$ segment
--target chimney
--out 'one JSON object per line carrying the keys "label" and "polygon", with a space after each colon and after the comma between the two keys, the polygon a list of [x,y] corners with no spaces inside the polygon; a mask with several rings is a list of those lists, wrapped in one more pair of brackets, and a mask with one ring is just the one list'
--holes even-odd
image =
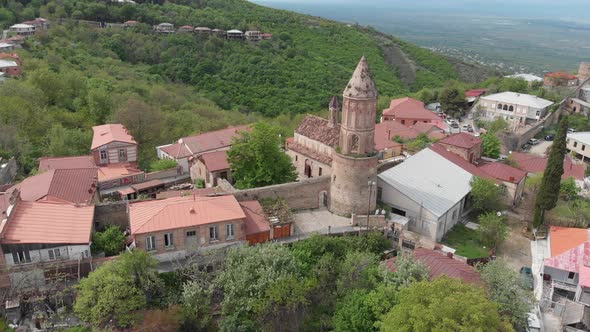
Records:
{"label": "chimney", "polygon": [[190,214],[195,214],[196,212],[197,211],[193,208],[195,207],[191,207],[189,211]]}
{"label": "chimney", "polygon": [[511,176],[509,178],[509,182],[514,182],[515,181],[515,177]]}
{"label": "chimney", "polygon": [[339,118],[340,104],[337,96],[332,96],[331,101],[330,99],[329,110],[330,111],[329,118],[328,127],[332,128],[339,124]]}

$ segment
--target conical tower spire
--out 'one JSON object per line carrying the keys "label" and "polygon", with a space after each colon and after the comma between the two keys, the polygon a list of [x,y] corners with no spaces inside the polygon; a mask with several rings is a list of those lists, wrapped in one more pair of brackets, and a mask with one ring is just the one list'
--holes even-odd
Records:
{"label": "conical tower spire", "polygon": [[377,90],[374,82],[372,78],[366,58],[362,56],[343,94],[344,97],[359,99],[373,99],[377,98]]}

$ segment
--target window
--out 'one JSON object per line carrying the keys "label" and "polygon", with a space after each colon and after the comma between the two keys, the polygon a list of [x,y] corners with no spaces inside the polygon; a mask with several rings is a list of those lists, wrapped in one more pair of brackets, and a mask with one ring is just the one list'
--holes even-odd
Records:
{"label": "window", "polygon": [[164,234],[164,244],[166,248],[170,248],[174,247],[174,240],[173,233],[168,233]]}
{"label": "window", "polygon": [[235,233],[234,224],[226,224],[226,239],[234,239],[235,235]]}
{"label": "window", "polygon": [[457,216],[457,211],[455,211],[457,210],[453,211],[452,216],[452,220],[455,220]]}
{"label": "window", "polygon": [[107,160],[108,158],[107,151],[105,150],[100,150],[100,159],[103,160]]}
{"label": "window", "polygon": [[319,167],[318,174],[318,176],[322,176],[322,169],[323,168]]}
{"label": "window", "polygon": [[575,272],[569,272],[568,277],[568,279],[574,279],[575,277]]}
{"label": "window", "polygon": [[585,145],[582,145],[582,146],[581,150],[584,151],[585,151]]}
{"label": "window", "polygon": [[118,150],[119,160],[120,162],[127,161],[127,153],[126,149],[120,149]]}
{"label": "window", "polygon": [[406,216],[406,212],[402,210],[392,207],[391,209],[391,213],[392,213],[402,216]]}
{"label": "window", "polygon": [[48,250],[49,258],[51,260],[55,260],[59,258],[60,258],[61,254],[60,253],[60,249],[58,248],[54,248],[56,249],[52,249]]}
{"label": "window", "polygon": [[379,201],[383,200],[382,199],[383,188],[381,187],[377,187],[377,200]]}
{"label": "window", "polygon": [[193,231],[187,231],[186,234],[187,237],[191,237],[196,236],[196,231],[192,230]]}
{"label": "window", "polygon": [[508,105],[503,105],[503,109],[502,107],[503,110],[508,110]]}
{"label": "window", "polygon": [[298,157],[296,154],[295,156],[295,160],[297,163],[298,159]]}
{"label": "window", "polygon": [[[350,151],[354,153],[358,153],[359,149],[359,137],[356,135],[352,135],[351,140]],[[403,125],[403,121],[402,119],[402,123]]]}
{"label": "window", "polygon": [[498,104],[497,107],[498,109],[502,109],[502,104]]}
{"label": "window", "polygon": [[15,264],[20,264],[27,263],[31,262],[30,254],[28,250],[24,250],[26,251],[13,252],[12,254],[13,256],[13,260]]}
{"label": "window", "polygon": [[507,109],[511,112],[513,112],[514,111],[514,107],[513,106],[509,106],[509,109]]}
{"label": "window", "polygon": [[542,111],[536,111],[536,116],[540,116],[541,112]]}
{"label": "window", "polygon": [[218,226],[211,226],[210,228],[209,226],[210,240],[211,241],[217,241],[218,239]]}
{"label": "window", "polygon": [[574,142],[573,146],[574,148],[577,147],[578,142],[576,142],[578,141]]}
{"label": "window", "polygon": [[154,236],[149,236],[147,237],[146,238],[146,251],[152,251],[156,250],[156,240]]}

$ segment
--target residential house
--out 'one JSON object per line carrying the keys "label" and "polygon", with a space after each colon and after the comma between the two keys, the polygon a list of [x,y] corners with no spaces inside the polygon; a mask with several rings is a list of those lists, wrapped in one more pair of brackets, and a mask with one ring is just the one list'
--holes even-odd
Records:
{"label": "residential house", "polygon": [[15,45],[15,48],[21,48],[23,44],[27,37],[22,35],[14,35],[14,36],[1,40],[0,41],[0,42],[5,43],[11,44]]}
{"label": "residential house", "polygon": [[504,92],[481,97],[478,104],[482,111],[485,118],[492,120],[499,117],[504,118],[509,124],[510,131],[516,131],[528,125],[533,125],[539,123],[547,114],[550,108],[554,103],[550,101],[531,95],[512,92]]}
{"label": "residential house", "polygon": [[251,41],[257,42],[261,40],[262,38],[262,33],[259,31],[247,31],[246,30],[245,35],[246,40]]}
{"label": "residential house", "polygon": [[[526,172],[530,175],[539,173],[543,173],[548,163],[548,158],[536,155],[525,153],[514,152],[508,157],[516,163],[516,167]],[[565,155],[563,164],[564,172],[562,176],[562,179],[574,178],[579,186],[582,187],[585,176],[586,164],[575,164],[569,155]]]}
{"label": "residential house", "polygon": [[568,133],[566,141],[566,147],[569,153],[574,153],[576,157],[581,159],[584,162],[590,158],[590,132],[575,132],[573,133]]}
{"label": "residential house", "polygon": [[230,150],[233,139],[240,137],[240,133],[249,130],[249,126],[236,126],[192,136],[180,138],[176,143],[156,147],[158,159],[168,159],[175,160],[182,169],[183,173],[191,172],[191,177],[193,180],[199,178],[198,171],[195,167],[197,157],[204,154],[213,152]]}
{"label": "residential house", "polygon": [[195,178],[203,179],[206,187],[216,187],[218,179],[222,179],[232,182],[230,167],[227,157],[227,151],[217,151],[203,154],[197,157],[195,165],[191,169]]}
{"label": "residential house", "polygon": [[22,67],[23,63],[21,59],[18,54],[14,53],[0,53],[0,71],[9,77],[17,77],[21,76],[22,72]]}
{"label": "residential house", "polygon": [[123,23],[123,25],[124,28],[130,28],[138,26],[140,23],[140,22],[133,20],[129,20]]}
{"label": "residential house", "polygon": [[43,18],[36,18],[33,20],[31,20],[23,22],[23,24],[34,26],[36,31],[49,29],[50,25],[49,21]]}
{"label": "residential house", "polygon": [[114,164],[133,164],[137,163],[137,143],[124,126],[120,124],[107,124],[93,127],[93,137],[91,147],[92,154],[96,165],[103,166]]}
{"label": "residential house", "polygon": [[271,228],[264,212],[259,202],[254,200],[255,201],[243,201],[239,203],[243,210],[248,222],[245,223],[246,240],[249,244],[254,245],[258,243],[263,243],[269,241],[271,238]]}
{"label": "residential house", "polygon": [[460,219],[467,206],[470,189],[471,174],[432,150],[427,148],[408,158],[402,163],[378,175],[377,184],[378,188],[377,199],[383,203],[393,214],[402,216],[409,219],[408,227],[410,231],[417,233],[433,241],[440,241],[446,232],[452,228]]}
{"label": "residential house", "polygon": [[392,100],[389,108],[384,110],[381,118],[381,122],[396,120],[403,125],[410,126],[415,125],[418,123],[429,123],[437,126],[442,129],[446,128],[443,119],[433,112],[425,108],[424,102],[408,97]]}
{"label": "residential house", "polygon": [[578,79],[575,75],[563,72],[552,72],[544,74],[544,87],[575,87],[578,83]]}
{"label": "residential house", "polygon": [[23,23],[19,24],[16,24],[9,27],[9,32],[12,33],[22,36],[29,36],[35,34],[35,30],[36,30],[35,26],[27,24],[21,24]]}
{"label": "residential house", "polygon": [[480,97],[486,93],[487,93],[488,89],[472,89],[465,92],[466,99],[470,107],[471,106],[480,98]]}
{"label": "residential house", "polygon": [[[396,120],[391,120],[376,124],[375,129],[375,149],[382,153],[382,158],[385,159],[400,155],[402,150],[405,150],[406,144],[414,140],[422,134],[427,135],[429,139],[436,141],[446,137],[444,131],[434,124],[426,123],[419,123],[409,126],[403,125]],[[398,142],[402,142],[402,144],[395,144]]]}
{"label": "residential house", "polygon": [[194,32],[199,36],[209,36],[212,32],[212,30],[210,28],[206,27],[196,27],[195,29],[194,27]]}
{"label": "residential house", "polygon": [[175,32],[174,25],[170,23],[161,23],[155,26],[154,25],[154,30],[156,33],[167,34],[171,34]]}
{"label": "residential house", "polygon": [[232,29],[233,30],[228,30],[226,34],[228,40],[229,39],[233,39],[240,40],[244,39],[244,33],[241,31],[240,30]]}
{"label": "residential house", "polygon": [[178,28],[178,32],[183,33],[191,33],[195,30],[194,29],[191,25],[184,25]]}
{"label": "residential house", "polygon": [[269,33],[263,33],[261,37],[262,37],[263,40],[272,40],[273,35]]}
{"label": "residential house", "polygon": [[561,302],[561,299],[567,299],[590,307],[590,243],[589,230],[586,229],[550,226],[549,236],[550,252],[550,256],[544,259],[542,268],[544,284],[543,291],[543,298],[556,302]]}
{"label": "residential house", "polygon": [[93,204],[99,200],[97,168],[82,168],[80,169],[53,169],[34,176],[29,177],[14,186],[13,189],[18,189],[20,192],[20,196],[23,201],[40,202],[40,201],[47,202],[70,203],[81,205],[88,204]]}
{"label": "residential house", "polygon": [[219,29],[215,28],[217,29],[212,29],[211,32],[212,35],[220,37],[225,37],[226,33],[224,30],[220,29]]}
{"label": "residential house", "polygon": [[16,48],[14,44],[10,43],[0,42],[0,52],[7,52],[12,51]]}
{"label": "residential house", "polygon": [[544,79],[538,76],[531,74],[526,74],[522,73],[524,74],[517,74],[506,76],[504,77],[511,78],[515,78],[524,80],[528,82],[530,86],[531,85],[537,83],[543,82]]}
{"label": "residential house", "polygon": [[443,146],[448,150],[460,156],[464,159],[471,163],[475,163],[481,158],[483,149],[482,144],[482,140],[478,137],[471,135],[467,133],[462,132],[457,134],[451,135],[436,142]]}
{"label": "residential house", "polygon": [[[481,284],[482,282],[480,275],[473,267],[464,262],[452,258],[442,252],[424,248],[416,248],[412,253],[413,257],[418,261],[424,264],[428,268],[429,274],[429,279],[433,280],[442,276],[459,279],[466,283],[475,284]],[[393,257],[383,262],[390,271],[395,272],[396,269],[395,264],[397,257]]]}
{"label": "residential house", "polygon": [[[245,243],[248,235],[258,238],[256,234],[265,231],[259,226],[260,220],[256,214],[249,211],[248,216],[233,195],[206,197],[189,196],[157,200],[136,202],[129,205],[130,236],[135,247],[153,254],[159,261],[167,261],[185,258],[197,249],[206,248],[218,248],[238,244]],[[249,223],[256,225],[245,226]]]}
{"label": "residential house", "polygon": [[39,163],[38,171],[45,172],[50,170],[61,169],[73,169],[98,168],[95,163],[93,156],[88,155],[84,156],[60,157],[42,157],[38,159]]}
{"label": "residential house", "polygon": [[60,272],[60,278],[68,277],[69,271],[79,275],[80,261],[90,257],[92,252],[90,248],[94,214],[94,206],[80,206],[49,202],[33,202],[21,201],[18,189],[7,193],[0,193],[0,264],[8,268],[0,272],[0,287],[5,288],[9,287],[14,291],[22,291],[31,287],[41,287],[51,282],[56,273]]}

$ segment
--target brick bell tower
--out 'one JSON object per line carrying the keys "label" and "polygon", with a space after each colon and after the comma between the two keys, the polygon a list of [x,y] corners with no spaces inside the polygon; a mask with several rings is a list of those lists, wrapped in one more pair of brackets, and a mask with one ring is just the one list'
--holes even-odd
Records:
{"label": "brick bell tower", "polygon": [[339,215],[348,216],[352,214],[365,215],[374,211],[376,204],[376,183],[378,158],[374,149],[374,135],[378,94],[366,59],[363,55],[343,93],[342,114],[339,145],[333,152],[332,175],[330,190],[330,211]]}

